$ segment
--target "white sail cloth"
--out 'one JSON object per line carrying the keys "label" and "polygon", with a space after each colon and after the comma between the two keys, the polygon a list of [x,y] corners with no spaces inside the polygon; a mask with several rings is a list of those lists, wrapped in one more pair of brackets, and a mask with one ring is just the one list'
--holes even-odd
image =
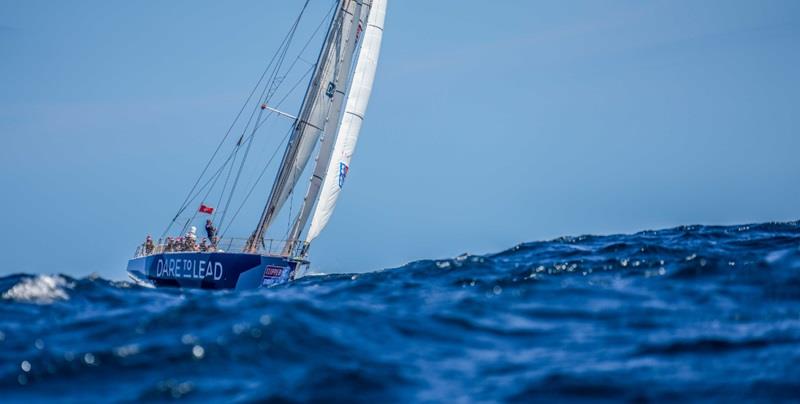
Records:
{"label": "white sail cloth", "polygon": [[324,180],[306,239],[309,243],[317,237],[329,221],[335,207],[346,177],[357,142],[373,86],[381,45],[387,4],[387,0],[373,0],[364,37],[355,67],[351,86],[336,141]]}

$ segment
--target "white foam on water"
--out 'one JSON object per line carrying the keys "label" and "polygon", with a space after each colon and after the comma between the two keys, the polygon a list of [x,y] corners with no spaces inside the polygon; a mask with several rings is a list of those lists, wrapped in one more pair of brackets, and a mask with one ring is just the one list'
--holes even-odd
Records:
{"label": "white foam on water", "polygon": [[773,264],[781,260],[792,252],[791,251],[790,249],[785,249],[783,250],[779,250],[770,252],[765,258],[765,261],[769,264]]}
{"label": "white foam on water", "polygon": [[63,277],[56,275],[38,275],[31,278],[25,278],[15,285],[10,289],[3,293],[2,298],[8,300],[12,300],[20,302],[40,304],[50,304],[57,300],[68,300],[69,296],[65,290],[74,288],[74,284],[70,283]]}

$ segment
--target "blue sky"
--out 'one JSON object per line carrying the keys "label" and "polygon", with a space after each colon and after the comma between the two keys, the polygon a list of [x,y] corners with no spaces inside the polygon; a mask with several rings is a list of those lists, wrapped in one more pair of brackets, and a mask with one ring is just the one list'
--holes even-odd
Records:
{"label": "blue sky", "polygon": [[[393,1],[389,4],[384,45],[376,86],[345,191],[330,225],[312,248],[313,269],[322,272],[360,272],[400,265],[410,260],[499,251],[520,242],[574,234],[628,232],[693,223],[722,224],[799,219],[800,211],[800,1],[510,1],[496,8],[483,1]],[[95,272],[112,279],[123,279],[126,261],[146,233],[159,233],[176,209],[299,9],[300,2],[273,1],[75,2],[0,0],[0,210],[3,214],[1,274],[20,272],[60,272],[80,276]],[[261,206],[255,206],[240,220],[242,236],[251,231]],[[310,16],[323,16],[330,1],[312,0]],[[268,183],[256,194],[266,196]]]}

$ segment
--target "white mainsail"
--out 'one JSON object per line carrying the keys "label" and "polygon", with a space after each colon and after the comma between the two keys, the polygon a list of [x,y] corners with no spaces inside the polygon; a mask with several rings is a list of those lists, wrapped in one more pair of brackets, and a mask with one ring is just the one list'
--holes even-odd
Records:
{"label": "white mainsail", "polygon": [[355,49],[358,19],[361,14],[362,0],[340,0],[340,7],[335,15],[318,60],[315,74],[310,83],[296,124],[259,223],[247,248],[251,250],[257,249],[257,245],[263,240],[264,234],[288,198],[308,163],[316,144],[325,133],[332,133],[338,126],[346,85]]}
{"label": "white mainsail", "polygon": [[348,94],[343,118],[339,128],[336,143],[329,162],[317,203],[306,239],[308,244],[317,237],[329,221],[335,207],[346,177],[357,142],[373,86],[381,45],[387,4],[387,0],[373,0],[364,37],[354,71],[351,87]]}

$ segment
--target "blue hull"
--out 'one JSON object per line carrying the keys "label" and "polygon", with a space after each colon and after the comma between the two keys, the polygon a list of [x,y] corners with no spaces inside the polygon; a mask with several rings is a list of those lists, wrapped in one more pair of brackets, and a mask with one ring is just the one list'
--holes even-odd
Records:
{"label": "blue hull", "polygon": [[215,290],[224,289],[245,290],[278,285],[293,279],[302,261],[294,260],[283,257],[267,256],[255,254],[216,252],[212,253],[192,252],[170,252],[141,257],[129,260],[127,270],[132,277],[155,286],[209,289]]}

